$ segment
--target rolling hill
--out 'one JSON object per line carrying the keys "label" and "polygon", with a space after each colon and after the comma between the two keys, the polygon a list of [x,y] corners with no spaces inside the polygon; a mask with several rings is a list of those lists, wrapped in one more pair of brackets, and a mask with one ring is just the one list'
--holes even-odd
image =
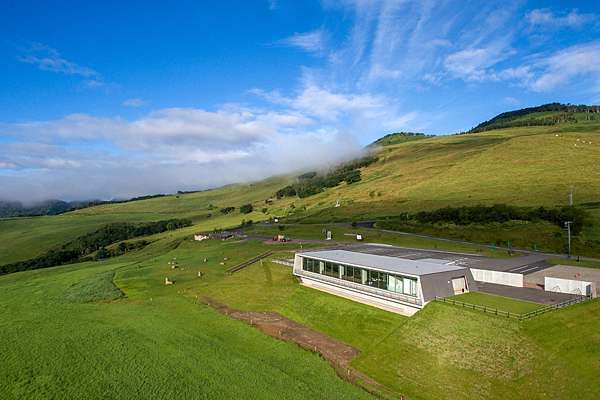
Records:
{"label": "rolling hill", "polygon": [[[294,225],[256,224],[248,231],[257,238],[284,230],[287,236],[309,239],[319,237],[326,225],[338,240],[354,240],[344,235],[350,226],[331,224],[337,221],[375,220],[379,226],[449,237],[461,237],[489,244],[510,241],[515,245],[562,250],[564,230],[547,220],[510,219],[503,222],[460,224],[448,223],[418,223],[407,216],[448,207],[505,204],[502,208],[527,215],[542,206],[549,210],[566,205],[572,189],[576,208],[589,214],[591,221],[574,240],[575,249],[583,254],[598,254],[600,246],[600,173],[595,166],[600,154],[600,121],[575,112],[573,117],[551,125],[505,127],[451,136],[389,135],[372,146],[369,162],[354,162],[326,171],[311,171],[193,193],[182,193],[128,202],[97,205],[57,215],[0,219],[0,265],[33,258],[92,232],[108,234],[107,224],[119,222],[136,224],[173,219],[191,220],[193,225],[135,238],[147,241],[145,246],[112,257],[0,276],[0,351],[4,362],[0,374],[0,391],[6,399],[67,397],[76,398],[242,398],[289,399],[340,398],[499,399],[514,398],[549,399],[598,398],[599,301],[595,299],[522,322],[434,301],[413,317],[400,316],[299,285],[287,267],[270,261],[288,257],[296,250],[322,244],[266,243],[261,240],[191,241],[193,232],[232,227],[249,220],[266,220],[276,216]],[[349,366],[370,378],[366,381],[351,381],[316,354],[284,340],[274,340],[252,326],[222,315],[204,302],[208,298],[242,312],[273,312],[355,348],[358,355]],[[368,229],[365,236],[371,241],[413,247],[428,247],[506,257],[506,251]],[[275,196],[279,190],[313,180],[322,186],[313,194]],[[266,251],[274,254],[232,275],[225,270]],[[541,112],[535,110],[503,117],[503,124]],[[239,211],[246,203],[254,206],[250,214]],[[165,277],[175,284],[166,286]]]}
{"label": "rolling hill", "polygon": [[[54,216],[0,219],[0,263],[7,263],[35,256],[76,236],[92,231],[109,222],[137,222],[176,218],[191,218],[196,225],[193,229],[223,228],[240,223],[242,219],[260,220],[275,216],[287,216],[290,220],[302,222],[320,222],[382,219],[423,210],[433,210],[449,206],[490,205],[500,203],[516,206],[552,207],[568,205],[569,192],[573,190],[575,204],[586,209],[593,221],[574,242],[575,249],[583,254],[596,254],[594,247],[600,242],[600,169],[595,165],[600,156],[600,118],[586,110],[574,109],[570,118],[553,125],[527,126],[493,129],[475,133],[441,136],[410,135],[402,134],[387,136],[370,148],[378,160],[360,169],[360,181],[340,184],[304,198],[294,196],[277,199],[274,194],[280,189],[298,180],[296,176],[277,177],[250,184],[242,184],[194,193],[171,195],[132,202],[100,205]],[[550,224],[515,223],[498,226],[475,226],[467,228],[452,226],[404,226],[400,228],[444,236],[461,237],[487,243],[511,240],[514,245],[561,250],[564,242],[561,228]],[[565,112],[564,107],[554,111],[536,108],[509,113],[491,120],[506,123],[537,115],[559,115]],[[235,212],[225,215],[217,211],[224,207],[239,207],[247,202],[254,205],[253,213],[246,215]]]}

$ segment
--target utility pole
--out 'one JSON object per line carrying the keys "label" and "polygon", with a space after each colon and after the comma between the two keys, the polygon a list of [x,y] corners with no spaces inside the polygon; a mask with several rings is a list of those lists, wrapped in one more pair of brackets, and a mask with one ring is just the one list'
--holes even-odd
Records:
{"label": "utility pole", "polygon": [[570,260],[571,256],[571,224],[574,222],[570,221],[566,221],[565,224],[568,234],[568,257]]}
{"label": "utility pole", "polygon": [[569,196],[569,206],[573,206],[573,186],[571,186]]}

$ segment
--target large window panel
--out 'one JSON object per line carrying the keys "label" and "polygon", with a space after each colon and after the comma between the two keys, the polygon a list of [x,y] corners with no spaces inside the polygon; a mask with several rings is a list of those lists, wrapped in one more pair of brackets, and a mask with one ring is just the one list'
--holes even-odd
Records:
{"label": "large window panel", "polygon": [[302,263],[302,269],[314,273],[321,274],[351,282],[362,284],[392,292],[413,296],[417,296],[417,279],[404,276],[389,274],[385,272],[365,269],[353,266],[344,265],[307,258],[303,258]]}
{"label": "large window panel", "polygon": [[382,272],[370,270],[368,270],[367,279],[367,285],[378,288],[383,289],[387,289],[387,282],[388,274]]}
{"label": "large window panel", "polygon": [[353,282],[358,283],[362,283],[362,270],[359,268],[351,266],[344,265],[344,271],[342,277],[342,279]]}
{"label": "large window panel", "polygon": [[338,278],[339,278],[339,265],[334,263],[329,262],[325,262],[324,276],[325,275]]}

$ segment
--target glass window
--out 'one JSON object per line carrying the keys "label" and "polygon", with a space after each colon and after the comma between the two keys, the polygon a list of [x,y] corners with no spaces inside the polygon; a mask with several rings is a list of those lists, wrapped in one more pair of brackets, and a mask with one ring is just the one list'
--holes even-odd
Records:
{"label": "glass window", "polygon": [[315,273],[319,273],[320,271],[319,266],[319,262],[316,260],[308,258],[304,258],[303,261],[303,270]]}
{"label": "glass window", "polygon": [[325,262],[324,275],[339,278],[339,266],[340,265],[329,262]]}
{"label": "glass window", "polygon": [[359,268],[345,265],[344,268],[344,272],[342,276],[342,279],[358,283],[362,283],[362,270]]}
{"label": "glass window", "polygon": [[[303,270],[336,278],[340,278],[347,281],[364,284],[373,287],[412,296],[417,296],[417,279],[403,276],[389,274],[384,272],[363,269],[358,267],[344,265],[307,258],[303,258],[302,265]],[[363,273],[365,278],[363,282]]]}
{"label": "glass window", "polygon": [[367,280],[366,284],[370,286],[382,289],[387,289],[388,285],[387,280],[388,282],[388,274],[382,272],[369,270],[368,269]]}
{"label": "glass window", "polygon": [[397,276],[396,279],[396,283],[395,292],[399,293],[403,293],[403,281],[402,277]]}

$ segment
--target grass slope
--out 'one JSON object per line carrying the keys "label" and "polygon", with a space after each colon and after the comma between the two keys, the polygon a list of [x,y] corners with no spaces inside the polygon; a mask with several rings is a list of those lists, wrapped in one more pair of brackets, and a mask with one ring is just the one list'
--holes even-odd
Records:
{"label": "grass slope", "polygon": [[[585,303],[521,323],[444,304],[432,303],[414,317],[407,318],[301,286],[292,276],[290,268],[264,260],[229,276],[224,271],[231,266],[266,250],[275,250],[274,258],[290,257],[296,245],[267,245],[260,242],[184,241],[175,246],[182,232],[161,233],[146,249],[110,260],[25,272],[0,277],[0,329],[3,333],[0,349],[4,362],[0,375],[0,390],[8,398],[44,398],[60,396],[77,398],[126,397],[179,398],[362,398],[366,393],[340,380],[322,359],[291,344],[279,342],[238,321],[231,320],[198,303],[198,299],[206,295],[232,307],[249,310],[272,310],[356,347],[362,353],[352,364],[399,394],[418,399],[451,399],[461,397],[481,399],[529,398],[538,399],[594,398],[599,389],[597,378],[599,338],[599,301]],[[167,263],[175,257],[181,267],[172,271]],[[165,276],[176,282],[174,286],[163,286]],[[127,297],[116,297],[116,288]]]}
{"label": "grass slope", "polygon": [[[244,219],[263,219],[267,217],[259,211],[267,205],[263,202],[286,182],[286,178],[273,178],[257,184],[233,185],[207,191],[176,196],[169,196],[133,202],[103,205],[79,210],[56,216],[0,219],[0,265],[35,257],[54,247],[67,242],[76,237],[97,229],[110,222],[139,222],[165,220],[171,218],[190,218],[198,225],[189,232],[205,229],[224,228],[237,225]],[[240,214],[238,210],[226,215],[221,214],[219,209],[228,206],[238,207],[247,203],[255,204],[256,211],[249,214]],[[278,208],[270,206],[271,212],[276,212]]]}
{"label": "grass slope", "polygon": [[[159,279],[153,279],[153,273],[160,276],[166,265],[160,257],[148,264],[142,259],[108,263],[92,263],[27,272],[0,277],[0,319],[2,366],[0,373],[0,390],[3,399],[72,398],[230,398],[300,399],[322,397],[355,399],[368,397],[365,392],[339,379],[329,365],[317,356],[291,344],[273,340],[245,324],[230,319],[179,294],[178,286],[164,287]],[[106,289],[104,284],[88,284],[100,276],[104,277],[116,271],[115,282],[128,297],[117,301],[90,303],[72,302],[73,294],[79,289],[82,298],[103,297]],[[167,249],[154,247],[156,255]]]}
{"label": "grass slope", "polygon": [[[169,196],[127,203],[98,206],[57,216],[9,219],[0,219],[0,263],[7,263],[33,257],[76,236],[94,230],[110,221],[147,221],[171,218],[192,218],[198,225],[198,229],[222,228],[237,224],[243,219],[256,220],[288,215],[306,222],[321,222],[338,219],[365,219],[450,206],[503,203],[527,206],[553,206],[566,204],[568,192],[574,187],[576,204],[586,204],[595,221],[573,244],[576,253],[589,254],[590,243],[600,242],[600,173],[595,160],[600,152],[600,121],[583,121],[550,126],[508,128],[473,134],[422,138],[388,145],[378,150],[379,162],[362,169],[362,181],[350,185],[344,184],[305,199],[287,198],[265,203],[276,191],[292,181],[290,177],[274,178],[248,185],[233,185],[203,192]],[[561,250],[564,239],[560,228],[545,224],[523,224],[508,226],[447,227],[435,228],[435,235],[464,237],[486,243],[511,240],[514,245],[534,248]],[[256,210],[247,216],[237,212],[224,216],[217,210],[228,205],[238,207],[251,202]],[[268,209],[267,214],[260,212],[264,206]],[[338,199],[342,206],[334,207]]]}
{"label": "grass slope", "polygon": [[451,297],[452,299],[466,303],[478,305],[516,314],[523,314],[543,308],[544,305],[526,301],[522,301],[500,296],[478,292],[471,292]]}

